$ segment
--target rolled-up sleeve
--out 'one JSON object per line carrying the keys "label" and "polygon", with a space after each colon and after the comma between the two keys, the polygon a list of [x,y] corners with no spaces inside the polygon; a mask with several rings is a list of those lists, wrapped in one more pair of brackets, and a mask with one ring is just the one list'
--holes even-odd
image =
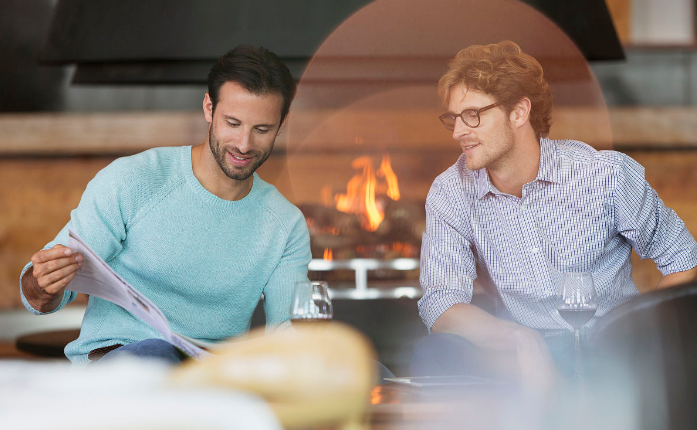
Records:
{"label": "rolled-up sleeve", "polygon": [[621,159],[616,168],[616,185],[613,194],[616,227],[618,232],[630,242],[633,248],[642,259],[650,258],[655,262],[659,271],[664,275],[691,269],[697,265],[697,244],[681,219],[671,208],[667,208],[645,179],[643,166],[622,153]]}
{"label": "rolled-up sleeve", "polygon": [[448,199],[447,193],[436,180],[428,195],[426,205],[426,228],[422,240],[420,282],[424,295],[418,302],[419,314],[430,332],[435,321],[450,307],[459,303],[469,303],[472,297],[473,282],[476,277],[476,265],[470,242],[462,228],[463,222],[462,216]]}

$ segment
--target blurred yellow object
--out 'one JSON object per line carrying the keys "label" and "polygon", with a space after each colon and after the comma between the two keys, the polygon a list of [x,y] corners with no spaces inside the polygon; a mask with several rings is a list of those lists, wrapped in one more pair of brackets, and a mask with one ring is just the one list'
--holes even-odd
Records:
{"label": "blurred yellow object", "polygon": [[178,368],[173,374],[173,382],[178,386],[221,386],[258,394],[269,402],[284,427],[293,427],[330,424],[339,424],[343,430],[362,428],[365,412],[370,400],[370,391],[376,379],[376,364],[374,360],[374,351],[369,341],[355,329],[337,322],[323,323],[302,323],[290,329],[265,336],[263,327],[252,331],[247,337],[223,344],[215,350],[215,355],[200,361],[191,361]]}

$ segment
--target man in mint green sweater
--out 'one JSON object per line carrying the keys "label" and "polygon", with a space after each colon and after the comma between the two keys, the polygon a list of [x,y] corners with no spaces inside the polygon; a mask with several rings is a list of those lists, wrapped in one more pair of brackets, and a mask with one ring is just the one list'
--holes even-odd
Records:
{"label": "man in mint green sweater", "polygon": [[[203,107],[209,131],[206,141],[198,146],[157,148],[135,155],[118,159],[97,174],[87,187],[69,222],[45,248],[34,255],[22,272],[20,286],[23,303],[34,314],[56,312],[76,297],[69,284],[82,262],[82,256],[67,248],[69,227],[74,230],[121,276],[156,304],[169,320],[173,331],[199,340],[216,341],[239,335],[249,330],[251,316],[263,293],[268,330],[288,323],[291,295],[295,282],[307,279],[307,269],[311,258],[308,229],[301,212],[254,172],[270,155],[276,137],[283,128],[296,87],[292,75],[276,55],[264,49],[241,45],[222,56],[210,71]],[[90,297],[79,337],[65,348],[66,355],[73,363],[85,365],[107,354],[111,356],[129,352],[138,355],[161,357],[176,363],[183,357],[151,327],[119,306],[102,299]]]}

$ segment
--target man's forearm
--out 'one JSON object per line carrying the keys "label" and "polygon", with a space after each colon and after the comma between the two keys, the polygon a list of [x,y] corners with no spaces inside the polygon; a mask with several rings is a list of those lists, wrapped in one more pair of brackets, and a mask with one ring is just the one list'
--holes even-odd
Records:
{"label": "man's forearm", "polygon": [[667,288],[686,283],[696,281],[697,279],[697,267],[693,268],[685,271],[669,274],[662,277],[657,285],[657,289]]}
{"label": "man's forearm", "polygon": [[500,351],[515,350],[517,342],[521,335],[528,335],[535,330],[514,323],[500,319],[470,304],[461,303],[453,306],[441,315],[432,326],[432,333],[450,333],[458,335],[466,339],[477,347],[486,350]]}
{"label": "man's forearm", "polygon": [[38,282],[34,276],[30,267],[30,269],[25,272],[21,280],[22,291],[29,304],[35,309],[43,313],[55,310],[60,304],[63,297],[63,293],[57,294],[51,294],[47,293],[40,288]]}

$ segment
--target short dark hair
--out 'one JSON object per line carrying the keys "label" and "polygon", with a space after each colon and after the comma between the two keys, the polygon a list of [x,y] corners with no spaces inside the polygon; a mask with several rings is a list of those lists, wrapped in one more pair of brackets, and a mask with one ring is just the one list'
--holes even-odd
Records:
{"label": "short dark hair", "polygon": [[296,91],[296,85],[295,80],[287,67],[276,54],[260,46],[256,47],[249,45],[240,45],[226,53],[212,66],[207,78],[208,91],[214,110],[219,98],[219,89],[227,82],[235,82],[251,93],[257,95],[272,93],[280,93],[283,98],[283,105],[281,115],[281,123],[288,113]]}

